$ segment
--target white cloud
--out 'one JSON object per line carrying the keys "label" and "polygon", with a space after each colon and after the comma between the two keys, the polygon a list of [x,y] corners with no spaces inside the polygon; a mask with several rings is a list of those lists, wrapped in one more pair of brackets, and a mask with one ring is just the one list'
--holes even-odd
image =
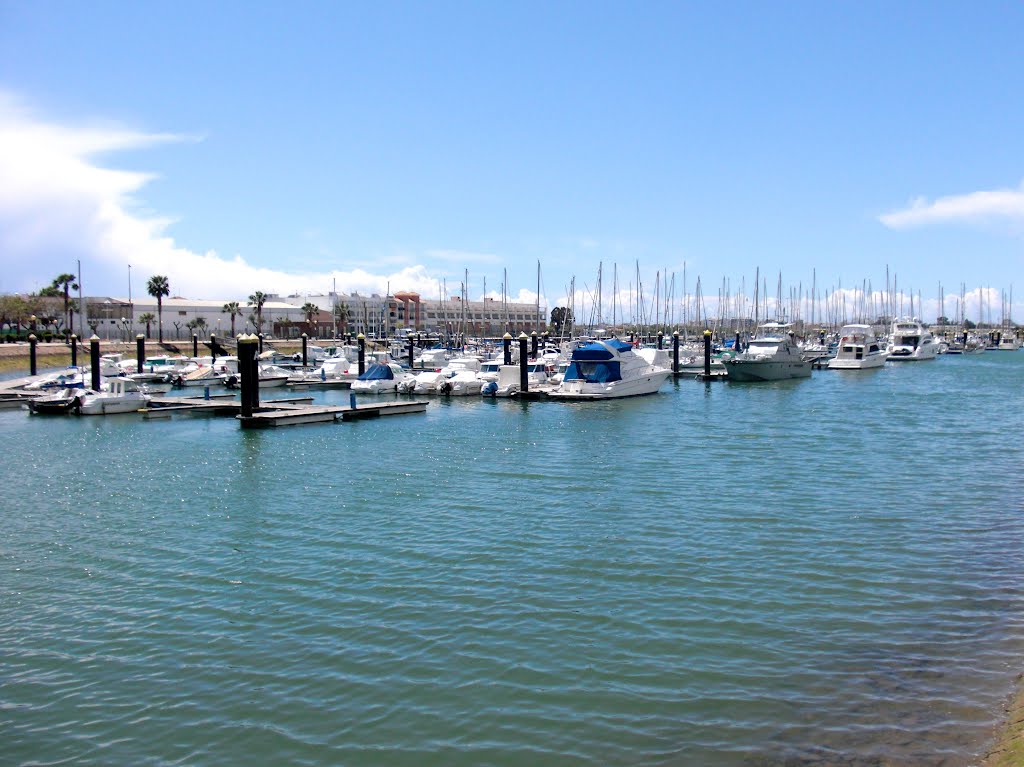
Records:
{"label": "white cloud", "polygon": [[431,259],[453,263],[466,265],[471,264],[494,264],[501,263],[502,259],[498,256],[494,254],[468,252],[466,251],[446,249],[435,249],[433,250],[428,250],[425,255]]}
{"label": "white cloud", "polygon": [[909,207],[882,215],[878,218],[884,225],[892,229],[903,229],[940,223],[957,222],[973,224],[988,223],[1001,220],[1008,220],[1018,224],[1024,222],[1024,184],[1015,189],[999,189],[938,198],[933,203],[922,197],[912,200]]}
{"label": "white cloud", "polygon": [[[293,272],[255,266],[240,254],[228,258],[214,251],[196,252],[178,245],[171,234],[172,219],[142,212],[137,199],[154,175],[141,171],[117,170],[101,165],[97,156],[122,150],[151,148],[168,143],[195,140],[190,136],[139,132],[112,125],[61,125],[39,118],[10,93],[0,90],[0,228],[0,292],[33,291],[45,286],[54,275],[75,270],[80,259],[85,294],[127,297],[129,263],[137,296],[150,275],[167,275],[172,294],[196,298],[243,298],[256,290],[281,294],[326,293],[335,285],[340,292],[384,293],[388,290],[413,290],[425,295],[438,295],[439,284],[413,254],[372,254],[383,273],[377,274],[360,269]],[[423,257],[457,262],[494,263],[497,256],[440,249],[425,253]],[[319,234],[313,226],[301,236],[315,240]]]}

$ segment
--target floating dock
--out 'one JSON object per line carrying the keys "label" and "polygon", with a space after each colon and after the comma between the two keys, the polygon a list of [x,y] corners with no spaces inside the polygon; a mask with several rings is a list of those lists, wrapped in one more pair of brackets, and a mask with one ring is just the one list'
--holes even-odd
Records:
{"label": "floating dock", "polygon": [[242,416],[242,403],[231,396],[230,400],[223,396],[210,398],[164,397],[153,397],[148,408],[141,411],[146,419],[168,417],[176,412],[190,411],[195,413],[238,418],[242,428],[263,428],[335,421],[339,418],[344,421],[392,415],[425,412],[428,403],[422,400],[391,402],[380,402],[341,406],[312,405],[313,397],[296,397],[264,400],[251,416]]}

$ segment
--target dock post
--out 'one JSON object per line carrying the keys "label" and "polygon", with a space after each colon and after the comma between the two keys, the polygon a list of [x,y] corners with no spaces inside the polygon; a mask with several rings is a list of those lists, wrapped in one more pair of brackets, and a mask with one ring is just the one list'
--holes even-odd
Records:
{"label": "dock post", "polygon": [[511,345],[512,337],[510,333],[506,332],[503,337],[503,365],[511,365]]}
{"label": "dock post", "polygon": [[366,342],[364,334],[360,333],[357,338],[358,342],[358,373],[361,377],[365,372],[365,348]]}
{"label": "dock post", "polygon": [[741,350],[741,335],[738,330],[735,335],[734,347],[734,351],[737,355]]}
{"label": "dock post", "polygon": [[531,357],[536,359],[538,354],[538,337],[536,331],[531,332]]}
{"label": "dock post", "polygon": [[217,348],[216,335],[212,333],[210,335],[210,344],[212,360],[211,359],[211,364],[216,362],[217,355],[216,348]]}
{"label": "dock post", "polygon": [[78,340],[76,334],[71,334],[70,338],[71,346],[71,367],[77,367],[77,344]]}
{"label": "dock post", "polygon": [[712,331],[709,329],[705,329],[703,333],[704,343],[704,376],[709,379],[711,374],[711,349]]}
{"label": "dock post", "polygon": [[259,333],[258,338],[258,344],[259,354],[262,355],[264,351],[264,337],[262,333]]}
{"label": "dock post", "polygon": [[350,406],[352,410],[357,410],[357,404],[356,397],[355,393],[350,391]]}
{"label": "dock post", "polygon": [[302,349],[302,366],[304,370],[307,367],[308,351],[308,337],[306,333],[303,333],[301,337]]}
{"label": "dock post", "polygon": [[659,330],[657,338],[657,349],[662,351],[663,347],[663,339],[664,335],[663,331]]}
{"label": "dock post", "polygon": [[37,376],[37,339],[33,332],[28,338],[30,347],[30,376]]}
{"label": "dock post", "polygon": [[90,355],[91,377],[91,388],[95,391],[100,391],[100,338],[94,333],[90,340]]}
{"label": "dock post", "polygon": [[193,357],[194,358],[198,357],[198,334],[193,333],[192,339],[192,343]]}
{"label": "dock post", "polygon": [[253,409],[251,397],[253,364],[256,353],[256,340],[251,336],[242,334],[237,337],[237,343],[241,392],[241,417],[246,418],[253,416]]}
{"label": "dock post", "polygon": [[409,342],[409,350],[408,354],[409,362],[409,366],[410,370],[414,370],[414,356],[415,342],[410,335]]}
{"label": "dock post", "polygon": [[139,373],[144,372],[145,360],[146,360],[145,341],[145,336],[139,333],[136,337],[137,371]]}
{"label": "dock post", "polygon": [[520,369],[520,393],[524,394],[528,392],[528,364],[527,345],[528,339],[524,331],[519,337]]}
{"label": "dock post", "polygon": [[210,401],[210,387],[208,386],[204,386],[204,400]]}
{"label": "dock post", "polygon": [[673,374],[678,375],[680,367],[679,361],[680,353],[680,347],[679,332],[674,330],[673,337]]}

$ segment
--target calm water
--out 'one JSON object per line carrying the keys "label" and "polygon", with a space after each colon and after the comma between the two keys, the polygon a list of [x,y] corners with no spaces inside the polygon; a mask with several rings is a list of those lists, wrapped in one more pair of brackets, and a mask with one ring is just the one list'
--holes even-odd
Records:
{"label": "calm water", "polygon": [[816,371],[809,381],[757,385],[678,383],[652,398],[586,405],[479,400],[433,401],[424,415],[245,433],[230,419],[47,418],[0,410],[5,449],[0,467],[0,763],[99,765],[525,765],[970,765],[983,753],[1024,659],[1024,486],[1021,476],[1024,354],[1003,352],[855,373]]}

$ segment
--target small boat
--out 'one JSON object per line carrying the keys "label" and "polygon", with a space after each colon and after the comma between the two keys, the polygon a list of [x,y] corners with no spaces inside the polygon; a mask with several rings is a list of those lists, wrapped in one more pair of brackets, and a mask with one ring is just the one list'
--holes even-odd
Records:
{"label": "small boat", "polygon": [[547,395],[555,399],[586,400],[610,399],[644,395],[656,393],[671,374],[671,370],[650,364],[634,352],[631,344],[615,339],[587,342],[572,350],[569,366],[557,388]]}
{"label": "small boat", "polygon": [[759,326],[756,336],[750,340],[746,350],[722,361],[728,380],[739,382],[760,382],[786,380],[811,377],[812,362],[804,358],[791,330],[792,325],[773,322],[767,322]]}
{"label": "small boat", "polygon": [[42,377],[22,387],[27,391],[44,391],[68,388],[84,388],[85,381],[83,368],[75,367],[69,367],[63,370],[58,371]]}
{"label": "small boat", "polygon": [[399,392],[421,394],[437,394],[440,390],[441,384],[447,380],[449,375],[438,370],[428,370],[417,374],[408,380],[400,382],[397,389]]}
{"label": "small boat", "polygon": [[216,371],[212,366],[203,365],[191,371],[178,375],[175,380],[175,385],[182,388],[212,386],[219,386],[224,384],[226,376]]}
{"label": "small boat", "polygon": [[79,388],[64,388],[52,393],[29,400],[28,405],[30,412],[34,414],[68,414],[74,411],[74,407],[78,404],[78,396],[83,390]]}
{"label": "small boat", "polygon": [[142,408],[147,407],[151,398],[144,388],[135,382],[127,378],[109,378],[106,383],[106,388],[99,392],[89,389],[83,391],[78,394],[78,403],[74,407],[75,412],[81,415],[102,415],[135,412]]}
{"label": "small boat", "polygon": [[890,342],[887,349],[887,359],[891,361],[920,361],[936,359],[939,347],[929,329],[916,318],[909,320],[905,319],[893,321],[890,336]]}
{"label": "small boat", "polygon": [[368,368],[356,380],[351,383],[351,391],[355,393],[374,394],[396,391],[400,383],[414,378],[413,375],[403,370],[401,366],[394,362],[385,364],[373,364]]}
{"label": "small boat", "polygon": [[858,370],[884,367],[886,355],[874,333],[871,326],[862,324],[849,324],[842,327],[836,356],[829,361],[827,367],[832,369]]}

